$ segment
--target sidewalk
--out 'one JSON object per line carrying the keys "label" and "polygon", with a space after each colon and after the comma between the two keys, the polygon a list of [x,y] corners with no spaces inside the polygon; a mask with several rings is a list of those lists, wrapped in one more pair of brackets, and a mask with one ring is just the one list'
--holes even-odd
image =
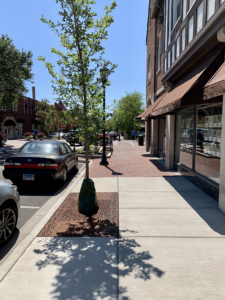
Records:
{"label": "sidewalk", "polygon": [[[207,299],[220,300],[225,299],[225,288],[224,284],[225,272],[225,217],[218,209],[217,203],[181,176],[174,176],[174,172],[160,171],[151,160],[150,167],[153,177],[112,176],[112,170],[103,178],[94,178],[97,192],[119,192],[119,219],[120,239],[112,238],[86,238],[36,237],[14,266],[0,284],[1,300],[9,299],[22,300],[26,299],[89,300],[111,299],[130,300],[167,300]],[[108,167],[119,173],[130,174],[137,171],[119,170],[111,161]],[[114,146],[115,152],[127,160],[126,156],[122,150],[123,145]],[[141,147],[131,145],[127,147],[134,157],[135,148],[137,153]],[[79,192],[81,180],[73,188],[72,193]],[[92,175],[97,164],[97,159],[91,166]]]}

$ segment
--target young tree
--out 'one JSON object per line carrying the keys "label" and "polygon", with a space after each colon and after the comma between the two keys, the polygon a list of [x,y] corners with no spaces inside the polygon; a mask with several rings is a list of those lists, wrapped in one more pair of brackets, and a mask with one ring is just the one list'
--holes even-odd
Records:
{"label": "young tree", "polygon": [[136,116],[140,115],[144,110],[143,94],[137,91],[132,92],[134,93],[126,93],[126,96],[122,97],[120,100],[116,101],[113,110],[113,115],[110,121],[110,123],[113,128],[117,128],[117,122],[118,124],[118,129],[123,132],[132,133],[130,132],[134,129],[136,130],[140,128],[141,123],[139,122],[135,122],[135,120]]}
{"label": "young tree", "polygon": [[[65,48],[65,52],[59,51],[52,47],[51,51],[59,56],[57,63],[60,68],[60,73],[54,72],[54,67],[51,63],[47,62],[45,58],[39,57],[45,64],[53,78],[52,82],[53,84],[54,93],[58,95],[58,100],[64,101],[64,104],[72,110],[79,105],[79,110],[78,115],[80,131],[86,144],[86,179],[89,179],[89,163],[88,140],[88,134],[92,132],[93,128],[92,124],[93,120],[102,120],[105,113],[102,108],[102,101],[103,97],[102,86],[102,81],[99,72],[101,68],[105,69],[110,75],[114,70],[116,65],[104,59],[105,50],[101,42],[106,40],[108,36],[107,28],[113,23],[113,17],[111,14],[117,3],[113,1],[110,7],[105,6],[105,16],[99,20],[96,13],[91,10],[96,1],[92,0],[56,0],[56,3],[60,3],[61,7],[59,14],[61,19],[56,25],[52,20],[47,20],[42,16],[41,20],[48,25],[60,37],[61,45]],[[104,86],[108,86],[111,82],[107,81]]]}
{"label": "young tree", "polygon": [[30,81],[33,76],[31,72],[32,63],[32,55],[31,51],[26,52],[23,50],[20,52],[15,46],[10,38],[6,35],[2,35],[0,39],[0,106],[9,106],[17,104],[17,100],[22,96],[28,91],[25,86],[25,81]]}
{"label": "young tree", "polygon": [[44,128],[48,135],[49,135],[50,132],[52,128],[53,123],[52,112],[53,111],[49,111],[46,115],[46,117],[44,123]]}
{"label": "young tree", "polygon": [[37,102],[35,107],[35,111],[37,118],[36,118],[39,122],[40,120],[41,125],[45,128],[45,123],[47,115],[50,114],[52,119],[52,125],[50,130],[57,131],[57,130],[61,123],[58,117],[58,112],[55,107],[54,105],[50,104],[48,100],[46,99],[42,99],[42,100]]}

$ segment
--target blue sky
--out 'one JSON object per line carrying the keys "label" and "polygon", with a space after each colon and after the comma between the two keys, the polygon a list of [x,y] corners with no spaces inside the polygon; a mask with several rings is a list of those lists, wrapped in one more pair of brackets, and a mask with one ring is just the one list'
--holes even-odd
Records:
{"label": "blue sky", "polygon": [[[114,74],[110,75],[111,86],[106,89],[106,105],[112,104],[114,99],[118,100],[128,92],[139,91],[145,95],[146,87],[146,37],[148,4],[149,0],[117,0],[117,6],[113,13],[114,18],[114,22],[109,29],[109,36],[107,41],[104,45],[106,49],[106,58],[112,62],[119,65]],[[8,34],[18,50],[30,50],[33,54],[33,67],[32,72],[35,74],[33,80],[35,84],[27,83],[28,91],[27,96],[32,98],[32,85],[34,85],[36,90],[36,99],[39,100],[46,97],[52,104],[57,96],[53,94],[53,90],[51,86],[51,78],[43,62],[37,60],[38,56],[42,56],[55,65],[57,60],[57,56],[51,53],[51,48],[61,49],[59,39],[54,32],[49,29],[48,26],[40,21],[42,13],[45,18],[54,21],[58,21],[58,13],[59,7],[54,0],[40,0],[36,1],[26,0],[8,0],[0,2],[0,22],[1,34]],[[93,10],[98,14],[99,18],[104,15],[104,6],[111,4],[112,0],[97,0]]]}

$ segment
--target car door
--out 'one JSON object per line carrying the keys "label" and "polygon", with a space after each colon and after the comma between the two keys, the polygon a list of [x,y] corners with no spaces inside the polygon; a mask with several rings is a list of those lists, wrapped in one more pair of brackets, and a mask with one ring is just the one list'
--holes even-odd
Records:
{"label": "car door", "polygon": [[65,143],[61,143],[60,146],[60,148],[64,157],[65,163],[65,164],[67,167],[68,172],[70,168],[70,164],[69,160],[70,160],[69,154],[66,147],[65,148]]}
{"label": "car door", "polygon": [[72,151],[70,147],[66,144],[65,145],[66,149],[67,147],[67,152],[69,156],[70,166],[70,168],[73,168],[75,166],[76,162],[76,154],[73,152]]}

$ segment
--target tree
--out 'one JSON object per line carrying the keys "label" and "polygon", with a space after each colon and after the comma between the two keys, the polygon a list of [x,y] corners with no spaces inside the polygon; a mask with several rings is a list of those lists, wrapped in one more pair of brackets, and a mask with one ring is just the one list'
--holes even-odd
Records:
{"label": "tree", "polygon": [[113,110],[113,115],[110,121],[110,126],[114,128],[113,130],[117,129],[117,122],[119,131],[124,132],[131,133],[132,129],[138,130],[140,127],[141,123],[139,122],[135,122],[135,118],[143,112],[144,110],[143,94],[137,91],[132,92],[134,93],[126,93],[126,96],[122,97],[119,101],[114,101],[115,104]]}
{"label": "tree", "polygon": [[0,106],[12,106],[17,104],[18,99],[22,96],[28,91],[25,86],[25,81],[30,81],[33,76],[31,72],[32,63],[32,55],[31,51],[26,52],[23,50],[20,52],[15,46],[10,38],[6,35],[2,35],[0,39]]}
{"label": "tree", "polygon": [[46,115],[46,117],[44,123],[44,128],[46,131],[49,136],[49,134],[52,128],[53,123],[52,112],[53,111],[49,111]]}
{"label": "tree", "polygon": [[[54,105],[50,104],[48,100],[46,99],[41,99],[41,101],[36,102],[35,111],[37,117],[36,120],[40,121],[41,124],[47,132],[45,125],[46,126],[46,121],[47,115],[51,116],[52,120],[51,127],[50,131],[57,131],[61,123],[59,116],[59,114]],[[46,127],[48,128],[50,127],[48,126]]]}
{"label": "tree", "polygon": [[[41,21],[47,24],[59,36],[62,46],[66,50],[63,52],[52,48],[51,51],[59,56],[57,63],[60,69],[60,73],[54,72],[54,66],[43,57],[38,59],[44,61],[47,68],[53,79],[52,81],[54,93],[58,95],[58,100],[64,101],[62,102],[73,111],[75,107],[79,106],[78,122],[80,129],[79,131],[85,141],[86,147],[86,179],[89,179],[89,168],[88,135],[94,131],[92,122],[102,120],[105,113],[102,108],[102,103],[103,95],[101,78],[99,72],[101,68],[107,69],[108,75],[112,73],[116,66],[103,58],[105,51],[102,42],[107,40],[108,34],[107,29],[113,22],[112,12],[116,6],[116,2],[114,0],[110,6],[105,6],[105,16],[99,20],[96,13],[92,11],[92,7],[96,2],[93,0],[56,0],[56,3],[61,3],[61,10],[58,12],[62,19],[56,24],[50,20],[46,20],[42,15]],[[111,82],[107,81],[104,86],[108,86]],[[103,126],[102,122],[99,126]]]}

